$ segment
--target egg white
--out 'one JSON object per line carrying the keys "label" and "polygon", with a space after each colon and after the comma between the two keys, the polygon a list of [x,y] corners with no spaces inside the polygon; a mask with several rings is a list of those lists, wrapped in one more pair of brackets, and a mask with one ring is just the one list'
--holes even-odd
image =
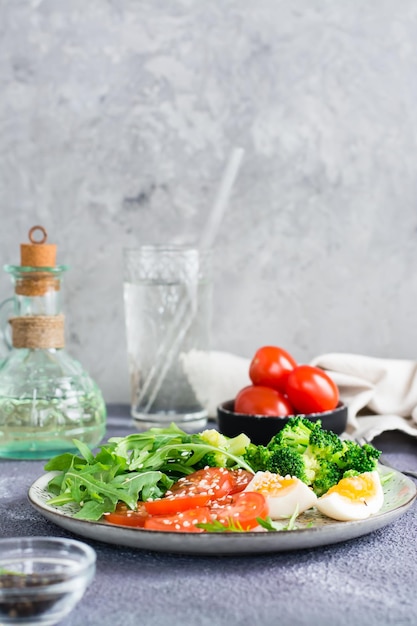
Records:
{"label": "egg white", "polygon": [[246,486],[245,491],[258,492],[263,494],[266,498],[269,509],[269,515],[271,519],[283,519],[290,518],[296,510],[299,515],[316,504],[317,497],[314,493],[307,485],[297,478],[288,476],[284,477],[268,472],[257,472],[252,479],[250,483]]}
{"label": "egg white", "polygon": [[341,521],[352,521],[365,519],[378,512],[382,507],[384,500],[383,488],[377,470],[363,474],[373,481],[375,489],[374,493],[365,498],[360,496],[356,499],[342,495],[336,491],[332,491],[318,498],[316,504],[316,508],[323,514],[330,518]]}

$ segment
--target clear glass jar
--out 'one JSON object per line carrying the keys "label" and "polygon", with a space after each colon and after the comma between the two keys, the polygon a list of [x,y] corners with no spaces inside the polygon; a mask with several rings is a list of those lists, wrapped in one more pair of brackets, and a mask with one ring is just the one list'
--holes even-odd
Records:
{"label": "clear glass jar", "polygon": [[34,267],[7,265],[4,269],[11,276],[14,286],[12,329],[11,340],[6,330],[5,339],[11,349],[0,365],[0,458],[45,459],[67,451],[73,452],[77,449],[72,439],[79,439],[93,449],[105,435],[106,409],[101,392],[96,384],[78,362],[69,355],[64,348],[64,317],[61,310],[62,302],[61,288],[62,276],[68,267],[62,265],[53,267]]}

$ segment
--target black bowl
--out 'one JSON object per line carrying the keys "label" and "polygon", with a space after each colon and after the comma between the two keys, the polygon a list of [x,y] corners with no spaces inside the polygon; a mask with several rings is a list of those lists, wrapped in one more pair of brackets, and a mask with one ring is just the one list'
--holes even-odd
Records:
{"label": "black bowl", "polygon": [[[257,415],[249,415],[234,412],[234,400],[230,400],[220,404],[217,408],[217,412],[219,431],[226,436],[231,437],[244,433],[249,437],[254,444],[261,445],[265,445],[270,441],[272,437],[284,427],[288,421],[289,417],[281,417]],[[346,427],[348,414],[346,405],[339,403],[337,407],[333,410],[320,413],[301,415],[314,422],[321,420],[323,429],[330,430],[339,435],[343,433]]]}

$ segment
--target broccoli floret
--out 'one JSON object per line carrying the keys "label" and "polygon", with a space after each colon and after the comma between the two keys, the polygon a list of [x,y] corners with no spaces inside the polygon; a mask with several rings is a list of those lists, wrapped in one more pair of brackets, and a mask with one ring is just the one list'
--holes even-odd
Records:
{"label": "broccoli floret", "polygon": [[273,465],[278,468],[283,475],[289,474],[297,477],[308,485],[314,485],[316,475],[321,469],[321,458],[327,459],[328,450],[333,444],[332,436],[327,436],[327,431],[322,430],[320,420],[313,422],[305,418],[298,416],[290,418],[282,430],[272,438],[267,447],[275,459]]}
{"label": "broccoli floret", "polygon": [[266,446],[257,446],[251,443],[246,449],[244,458],[254,471],[270,471],[284,476],[289,475],[297,477],[311,487],[317,496],[321,496],[344,477],[351,475],[355,475],[376,469],[380,452],[368,443],[362,446],[350,440],[341,440],[334,432],[323,429],[321,421],[312,422],[306,418],[298,416],[289,418],[284,428],[275,435]]}
{"label": "broccoli floret", "polygon": [[227,448],[227,438],[221,433],[214,429],[207,429],[201,433],[199,438],[203,440],[204,442],[219,448]]}
{"label": "broccoli floret", "polygon": [[309,483],[311,476],[309,469],[306,465],[306,460],[304,455],[288,447],[276,448],[270,455],[266,463],[266,470],[284,476],[290,475],[298,478],[307,484]]}
{"label": "broccoli floret", "polygon": [[234,437],[227,439],[227,444],[226,449],[230,454],[234,454],[236,456],[243,456],[245,453],[248,446],[251,442],[249,438],[246,434],[242,433]]}
{"label": "broccoli floret", "polygon": [[309,445],[311,433],[315,430],[320,430],[321,426],[321,421],[314,422],[299,416],[294,417],[290,417],[283,429],[276,434],[267,445],[268,449],[272,451],[278,447],[287,446],[302,454]]}
{"label": "broccoli floret", "polygon": [[266,447],[262,445],[258,445],[250,443],[247,447],[245,452],[243,456],[244,460],[251,466],[254,472],[261,471],[266,471],[269,458],[271,453]]}
{"label": "broccoli floret", "polygon": [[332,459],[334,461],[340,457],[344,450],[343,444],[341,440],[333,431],[325,430],[320,427],[312,430],[311,433],[309,443],[313,454],[320,458],[328,460]]}
{"label": "broccoli floret", "polygon": [[218,453],[211,452],[206,454],[197,462],[193,466],[195,470],[202,469],[206,467],[225,467],[226,457]]}
{"label": "broccoli floret", "polygon": [[312,485],[313,490],[316,494],[319,497],[324,494],[333,486],[338,483],[343,476],[341,470],[336,464],[322,460],[316,473]]}
{"label": "broccoli floret", "polygon": [[206,453],[195,466],[197,470],[207,466],[214,467],[232,467],[234,463],[224,452],[243,458],[247,448],[250,444],[250,439],[243,433],[231,438],[225,436],[214,429],[207,429],[201,433],[200,437],[202,441],[218,448],[218,451]]}
{"label": "broccoli floret", "polygon": [[349,470],[344,472],[343,473],[342,478],[348,478],[360,475],[360,473],[355,470]]}
{"label": "broccoli floret", "polygon": [[378,450],[373,446],[369,444],[365,444],[361,446],[355,442],[350,440],[346,440],[342,442],[343,444],[343,448],[342,452],[336,461],[339,467],[344,471],[352,470],[361,473],[373,471],[377,468],[377,464],[381,451]]}

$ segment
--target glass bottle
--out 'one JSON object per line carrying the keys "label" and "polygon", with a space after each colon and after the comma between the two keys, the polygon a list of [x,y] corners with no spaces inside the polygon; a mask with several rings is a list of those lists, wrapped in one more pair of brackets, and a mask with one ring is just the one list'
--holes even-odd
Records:
{"label": "glass bottle", "polygon": [[[21,266],[7,265],[3,268],[11,277],[14,286],[13,317],[9,320],[11,328],[11,342],[6,333],[4,338],[10,342],[10,352],[0,364],[0,458],[45,459],[67,451],[72,452],[76,450],[73,439],[80,440],[92,448],[99,444],[105,433],[106,415],[105,405],[100,389],[78,362],[65,351],[64,318],[62,311],[62,277],[68,266],[55,265],[56,245],[45,243],[47,235],[42,226],[35,226],[29,232],[30,244],[21,244]],[[38,230],[44,236],[39,242],[33,238]]]}

